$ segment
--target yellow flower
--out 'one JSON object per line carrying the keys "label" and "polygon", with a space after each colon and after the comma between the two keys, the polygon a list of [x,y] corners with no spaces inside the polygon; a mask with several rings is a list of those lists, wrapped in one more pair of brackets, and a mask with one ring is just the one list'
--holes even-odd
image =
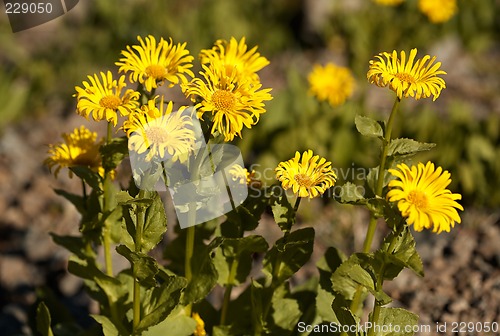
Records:
{"label": "yellow flower", "polygon": [[212,49],[205,49],[200,52],[201,63],[207,65],[211,63],[221,63],[225,68],[225,76],[231,76],[232,72],[236,71],[238,78],[243,78],[247,80],[259,81],[259,76],[255,73],[257,72],[269,64],[268,60],[257,52],[256,51],[258,47],[256,46],[249,50],[245,42],[245,36],[239,42],[232,36],[229,42],[222,40],[217,40]]}
{"label": "yellow flower", "polygon": [[314,95],[321,101],[328,101],[333,106],[341,105],[346,99],[352,95],[355,87],[355,81],[351,73],[348,68],[338,66],[332,63],[328,63],[324,67],[319,65],[315,65],[312,71],[309,75],[308,78],[310,86],[310,92]]}
{"label": "yellow flower", "polygon": [[433,232],[441,233],[443,231],[449,232],[451,227],[453,227],[455,222],[460,223],[461,220],[458,214],[457,209],[463,210],[463,207],[455,201],[461,199],[461,195],[452,193],[446,188],[451,182],[449,171],[443,171],[441,167],[435,168],[433,163],[427,161],[427,164],[419,163],[417,167],[413,165],[410,169],[406,164],[398,164],[397,169],[389,169],[390,173],[398,179],[392,180],[388,185],[390,189],[386,197],[392,202],[397,202],[398,207],[403,216],[407,218],[408,225],[413,225],[416,231],[433,228]]}
{"label": "yellow flower", "polygon": [[192,317],[196,322],[196,328],[193,334],[195,336],[206,336],[205,325],[204,321],[203,321],[198,313],[194,313],[193,312]]}
{"label": "yellow flower", "polygon": [[194,76],[193,72],[189,69],[192,67],[193,56],[189,55],[189,51],[185,49],[186,43],[174,45],[171,39],[168,43],[162,37],[157,44],[155,38],[150,35],[143,40],[140,36],[137,37],[141,45],[127,46],[127,50],[122,51],[123,58],[114,64],[120,67],[119,72],[130,72],[129,79],[132,83],[138,82],[144,85],[147,91],[151,91],[166,81],[170,82],[170,87],[180,82],[184,83],[188,82],[185,75]]}
{"label": "yellow flower", "polygon": [[295,152],[295,157],[287,161],[279,163],[278,167],[275,169],[276,173],[276,177],[282,184],[285,190],[292,188],[292,191],[300,197],[306,197],[313,198],[322,195],[326,190],[334,185],[337,177],[331,166],[331,162],[327,162],[325,158],[321,158],[317,155],[313,156],[312,150],[307,150],[302,155],[302,159],[299,152]]}
{"label": "yellow flower", "polygon": [[113,122],[116,127],[118,116],[117,111],[123,116],[127,115],[137,107],[138,103],[139,93],[129,89],[122,95],[122,91],[125,87],[125,76],[121,76],[118,81],[114,79],[110,71],[106,73],[100,72],[102,83],[97,74],[93,76],[88,76],[90,83],[84,80],[83,84],[84,88],[79,87],[75,87],[77,100],[77,113],[88,118],[92,114],[93,119],[97,121],[105,119],[109,122]]}
{"label": "yellow flower", "polygon": [[[54,145],[54,144],[49,145],[48,155],[50,155],[44,162],[52,173],[52,168],[56,167],[54,173],[55,177],[57,177],[60,170],[65,167],[84,166],[88,167],[104,176],[104,170],[101,165],[101,157],[99,149],[103,141],[96,142],[97,134],[96,132],[92,132],[83,126],[79,128],[75,128],[72,133],[63,133],[62,136],[65,142]],[[69,176],[72,177],[73,173],[69,170]]]}
{"label": "yellow flower", "polygon": [[444,80],[437,75],[447,74],[442,70],[438,70],[441,64],[440,62],[435,63],[436,57],[425,56],[414,63],[415,58],[417,53],[417,49],[412,49],[407,60],[405,51],[400,51],[401,59],[398,58],[398,54],[395,50],[391,53],[384,52],[375,57],[379,60],[371,60],[369,70],[367,76],[369,82],[381,87],[388,87],[396,93],[399,99],[410,96],[417,100],[421,98],[427,98],[433,95],[433,101],[438,98],[442,89],[446,87]]}
{"label": "yellow flower", "polygon": [[234,164],[229,170],[229,174],[231,175],[231,179],[236,182],[238,182],[241,184],[245,184],[249,186],[258,187],[262,186],[261,185],[261,181],[258,180],[255,176],[255,171],[253,170],[250,172],[245,168],[238,164]]}
{"label": "yellow flower", "polygon": [[388,6],[395,6],[400,4],[405,1],[403,0],[373,0],[375,3]]}
{"label": "yellow flower", "polygon": [[173,105],[170,101],[165,108],[162,98],[158,109],[155,105],[158,96],[136,112],[130,115],[128,120],[124,122],[123,128],[129,139],[129,148],[139,154],[145,154],[145,160],[148,162],[155,158],[163,159],[170,158],[174,161],[182,160],[193,150],[195,142],[195,134],[193,128],[193,124],[189,116],[182,113],[185,107],[181,107],[178,112],[172,113]]}
{"label": "yellow flower", "polygon": [[262,85],[259,83],[237,79],[237,72],[233,70],[229,75],[226,75],[226,69],[223,63],[211,63],[210,66],[203,65],[203,71],[200,72],[205,81],[199,78],[194,78],[191,82],[183,87],[184,93],[194,101],[197,101],[197,96],[201,97],[201,102],[196,105],[198,118],[202,119],[205,113],[209,113],[212,117],[213,125],[211,131],[213,135],[217,132],[223,135],[226,141],[232,141],[236,135],[240,137],[243,126],[250,128],[257,123],[261,114],[265,113],[264,102],[272,99],[270,93],[271,89],[261,89]]}
{"label": "yellow flower", "polygon": [[419,10],[427,16],[431,22],[436,23],[440,23],[448,21],[457,11],[457,7],[456,0],[419,0],[418,4]]}

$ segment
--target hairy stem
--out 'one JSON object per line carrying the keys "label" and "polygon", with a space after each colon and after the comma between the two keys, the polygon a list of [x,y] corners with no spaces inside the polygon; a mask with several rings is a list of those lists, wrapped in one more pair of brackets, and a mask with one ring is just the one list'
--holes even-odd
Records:
{"label": "hairy stem", "polygon": [[[389,145],[391,140],[392,130],[395,118],[397,114],[400,99],[396,97],[386,126],[382,148],[379,168],[375,190],[375,197],[382,197],[385,169]],[[372,213],[363,246],[363,253],[368,253],[371,247],[376,229],[377,223],[377,219]],[[350,309],[353,314],[356,314],[360,304],[363,290],[362,286],[358,286],[350,306]]]}
{"label": "hairy stem", "polygon": [[[111,253],[111,230],[109,222],[105,220],[103,228],[103,243],[105,262],[106,274],[109,276],[113,276],[113,267]],[[111,179],[110,172],[106,170],[105,173],[104,185],[103,189],[104,193],[103,206],[103,214],[107,214],[110,209],[111,197]],[[110,144],[112,137],[112,132],[113,126],[111,122],[108,122],[107,131],[106,144]]]}

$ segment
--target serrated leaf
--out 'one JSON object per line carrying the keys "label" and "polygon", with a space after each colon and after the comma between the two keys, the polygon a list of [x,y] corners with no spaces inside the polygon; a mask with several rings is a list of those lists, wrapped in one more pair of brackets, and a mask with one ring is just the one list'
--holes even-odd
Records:
{"label": "serrated leaf", "polygon": [[374,269],[375,267],[378,271],[379,266],[378,261],[373,258],[372,255],[363,253],[355,253],[339,267],[332,275],[332,287],[334,291],[342,296],[346,300],[352,301],[358,286],[362,286],[372,293],[377,301],[383,304],[386,304],[392,301],[390,297],[381,290],[376,288],[376,273]]}
{"label": "serrated leaf", "polygon": [[[394,246],[394,250],[389,252],[384,252],[388,262],[393,265],[401,268],[406,267],[414,271],[417,275],[422,276],[424,275],[423,264],[421,259],[415,247],[416,243],[408,227],[405,227],[400,235],[395,238],[396,242]],[[382,249],[386,251],[394,234],[393,231],[384,241]],[[392,274],[388,272],[387,276],[391,275],[394,277],[398,275],[393,273],[397,272],[397,268],[394,268]]]}
{"label": "serrated leaf", "polygon": [[147,291],[142,301],[144,306],[144,314],[142,317],[138,327],[138,332],[144,331],[151,327],[160,323],[168,317],[169,315],[179,303],[182,289],[186,287],[187,283],[186,279],[178,276],[169,276],[165,274],[162,277],[165,281],[158,287],[153,288]]}
{"label": "serrated leaf", "polygon": [[274,202],[270,205],[273,213],[274,219],[277,224],[283,232],[290,232],[291,228],[295,222],[295,215],[294,210],[288,200],[286,196],[286,192],[279,187],[281,191],[278,196],[274,196]]}
{"label": "serrated leaf", "polygon": [[416,141],[412,139],[403,138],[392,139],[388,147],[388,156],[402,155],[413,154],[418,152],[425,151],[429,150],[435,147],[435,143],[423,143]]}
{"label": "serrated leaf", "polygon": [[146,209],[145,217],[146,219],[144,224],[141,245],[141,252],[146,253],[152,249],[162,240],[165,233],[167,229],[167,221],[165,211],[162,200],[157,192],[155,192],[152,197],[153,201],[151,205]]}
{"label": "serrated leaf", "polygon": [[355,118],[355,124],[358,131],[360,133],[365,136],[383,138],[384,134],[383,135],[383,130],[380,124],[375,120],[366,116],[356,115]]}
{"label": "serrated leaf", "polygon": [[36,313],[36,323],[37,331],[43,336],[54,336],[51,326],[51,318],[50,313],[47,307],[44,303],[45,302],[40,302],[37,308]]}
{"label": "serrated leaf", "polygon": [[270,281],[274,272],[274,268],[278,259],[280,260],[279,265],[280,268],[277,274],[277,279],[273,279],[278,285],[290,277],[302,267],[309,259],[312,253],[313,249],[314,238],[315,232],[313,228],[305,228],[291,232],[286,239],[280,238],[266,255],[263,262],[264,264],[263,271]]}
{"label": "serrated leaf", "polygon": [[344,185],[340,186],[340,190],[339,194],[340,200],[341,203],[360,204],[364,204],[364,195],[365,194],[360,191],[360,186],[357,185],[350,182],[346,182]]}
{"label": "serrated leaf", "polygon": [[418,315],[412,313],[404,309],[400,308],[389,308],[381,307],[379,317],[377,324],[378,328],[373,329],[375,330],[374,336],[410,336],[414,335],[413,327],[418,325]]}
{"label": "serrated leaf", "polygon": [[129,248],[124,245],[120,245],[116,247],[116,251],[123,256],[129,261],[132,266],[133,273],[134,279],[137,279],[140,284],[147,288],[154,287],[156,286],[156,282],[154,278],[158,271],[158,265],[155,259],[151,257],[144,253],[131,251]]}

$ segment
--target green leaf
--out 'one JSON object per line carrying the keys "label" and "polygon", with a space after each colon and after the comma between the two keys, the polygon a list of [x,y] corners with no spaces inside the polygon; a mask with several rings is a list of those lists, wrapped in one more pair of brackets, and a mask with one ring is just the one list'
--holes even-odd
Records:
{"label": "green leaf", "polygon": [[196,328],[196,321],[192,318],[187,316],[184,310],[180,307],[173,310],[169,316],[158,324],[150,327],[150,328],[143,332],[142,336],[174,335],[177,336],[191,336]]}
{"label": "green leaf", "polygon": [[[127,290],[120,281],[113,277],[108,276],[98,269],[93,260],[84,259],[80,259],[73,255],[71,255],[68,264],[68,271],[81,278],[91,280],[97,287],[89,288],[94,291],[95,297],[102,305],[121,302],[127,297]],[[99,288],[103,292],[99,296]],[[103,298],[106,298],[107,302],[102,302]],[[87,282],[87,286],[92,283]]]}
{"label": "green leaf", "polygon": [[373,266],[373,264],[378,271],[379,265],[370,254],[358,253],[354,254],[339,267],[332,275],[332,289],[346,300],[352,301],[358,286],[361,286],[369,290],[375,297],[378,302],[385,304],[391,302],[391,298],[381,290],[376,289],[375,285],[377,276]]}
{"label": "green leaf", "polygon": [[145,218],[146,218],[143,229],[143,233],[141,243],[141,252],[146,253],[152,249],[162,240],[165,233],[167,229],[167,221],[165,211],[162,200],[157,192],[154,192],[152,197],[153,201],[151,205],[146,209]]}
{"label": "green leaf", "polygon": [[283,286],[282,286],[273,292],[272,305],[273,311],[272,316],[275,327],[276,326],[283,330],[292,331],[298,323],[302,313],[296,300],[287,297],[289,294],[289,290]]}
{"label": "green leaf", "polygon": [[110,143],[102,145],[100,148],[100,152],[102,157],[102,165],[105,170],[108,171],[114,170],[128,154],[128,141],[126,136],[111,139]]}
{"label": "green leaf", "polygon": [[313,228],[304,228],[292,232],[285,238],[280,238],[266,255],[263,262],[264,265],[263,270],[270,282],[277,259],[279,260],[280,270],[279,268],[277,279],[273,279],[277,284],[281,283],[290,277],[296,272],[309,260],[313,250],[314,237],[315,233]]}
{"label": "green leaf", "polygon": [[93,171],[89,167],[81,166],[74,166],[69,168],[72,172],[80,178],[89,185],[92,189],[97,190],[101,190],[101,183],[102,179],[98,173]]}
{"label": "green leaf", "polygon": [[412,139],[404,138],[392,139],[388,147],[388,156],[414,154],[418,152],[425,151],[429,150],[435,147],[435,143],[423,143],[416,141]]}
{"label": "green leaf", "polygon": [[203,299],[213,288],[216,285],[218,277],[218,273],[214,265],[213,259],[216,254],[212,255],[215,249],[221,245],[223,240],[221,237],[217,237],[207,246],[203,246],[199,249],[196,245],[193,252],[193,256],[191,260],[193,277],[189,283],[184,293],[183,300],[183,304],[188,304],[197,302]]}
{"label": "green leaf", "polygon": [[384,134],[383,135],[383,130],[380,124],[375,120],[366,116],[356,115],[355,118],[355,124],[358,131],[360,133],[365,136],[372,137],[376,137],[383,138]]}
{"label": "green leaf", "polygon": [[281,191],[278,196],[274,196],[274,201],[271,205],[272,210],[275,221],[283,232],[290,232],[291,228],[295,222],[295,215],[294,210],[290,204],[287,198],[286,193],[281,187],[276,187]]}
{"label": "green leaf", "polygon": [[93,250],[87,249],[87,245],[83,237],[79,236],[60,236],[54,233],[49,233],[56,244],[65,248],[83,260],[87,257],[91,257],[94,255]]}
{"label": "green leaf", "polygon": [[54,336],[54,335],[51,328],[51,318],[50,313],[47,307],[44,303],[45,302],[40,302],[37,308],[36,320],[37,330],[38,332],[42,334],[42,336]]}
{"label": "green leaf", "polygon": [[331,275],[346,259],[345,255],[339,250],[334,247],[329,247],[322,258],[316,263],[319,273],[319,285],[317,290],[316,305],[317,314],[322,318],[322,321],[337,322],[337,319],[332,309],[332,303],[335,297],[334,292],[332,288]]}
{"label": "green leaf", "polygon": [[231,285],[237,285],[246,281],[251,270],[253,261],[252,254],[255,253],[267,251],[268,245],[266,241],[262,236],[253,235],[241,238],[225,238],[222,243],[221,248],[216,251],[216,255],[213,261],[219,274],[218,281],[219,284],[224,285],[228,284],[229,279],[229,275],[233,262],[237,261],[237,267]]}
{"label": "green leaf", "polygon": [[102,326],[102,330],[105,336],[120,336],[119,330],[116,327],[111,321],[109,318],[103,315],[92,315],[94,314],[90,315],[95,320]]}
{"label": "green leaf", "polygon": [[[344,326],[344,325],[348,326],[359,325],[359,319],[353,315],[349,308],[350,302],[339,296],[334,299],[332,306],[331,306],[340,325]],[[351,336],[357,336],[356,332],[349,328],[347,334]]]}
{"label": "green leaf", "polygon": [[418,322],[418,315],[412,313],[404,309],[400,308],[388,308],[382,307],[380,309],[380,313],[374,335],[379,336],[410,336],[414,335],[414,331],[405,331],[408,330],[413,330],[413,326],[417,326]]}
{"label": "green leaf", "polygon": [[142,300],[144,313],[143,317],[142,317],[138,327],[138,331],[144,331],[151,327],[160,323],[167,318],[176,306],[178,306],[182,290],[186,287],[187,283],[186,279],[178,276],[168,276],[167,274],[163,274],[162,279],[166,280],[158,287],[156,287],[147,291]]}
{"label": "green leaf", "polygon": [[364,204],[364,195],[360,190],[361,187],[357,185],[350,182],[346,182],[345,184],[340,187],[339,197],[340,197],[340,203],[360,204]]}
{"label": "green leaf", "polygon": [[54,189],[54,192],[58,195],[63,197],[67,200],[73,204],[80,214],[82,214],[86,211],[85,206],[85,202],[82,196],[70,193],[64,190],[60,189]]}
{"label": "green leaf", "polygon": [[[416,243],[408,227],[406,226],[401,234],[395,238],[394,237],[394,231],[386,238],[381,249],[384,251],[385,261],[388,264],[386,272],[386,278],[391,279],[397,276],[403,267],[406,267],[414,271],[417,275],[422,276],[424,275],[423,264],[421,259],[415,247]],[[392,253],[386,252],[392,238],[393,239],[397,239]]]}
{"label": "green leaf", "polygon": [[153,258],[144,253],[138,252],[134,252],[124,245],[120,245],[116,247],[116,251],[123,256],[129,261],[132,266],[133,274],[134,278],[138,280],[140,284],[147,288],[156,286],[155,276],[158,272],[158,266],[157,261]]}

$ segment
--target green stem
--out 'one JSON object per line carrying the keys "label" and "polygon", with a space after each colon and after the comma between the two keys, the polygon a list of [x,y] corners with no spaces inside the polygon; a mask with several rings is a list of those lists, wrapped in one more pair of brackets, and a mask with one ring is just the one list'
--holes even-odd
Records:
{"label": "green stem", "polygon": [[[194,224],[196,219],[196,204],[192,202],[189,206],[188,222],[186,242],[185,257],[185,276],[189,284],[192,279],[192,266],[191,264],[194,251],[195,232],[195,228]],[[186,315],[191,316],[192,305],[190,302],[185,308]]]}
{"label": "green stem", "polygon": [[[271,287],[273,292],[279,285],[278,279],[283,255],[283,253],[277,246],[277,254],[275,262],[273,266],[272,278]],[[282,240],[282,244],[283,248],[286,245],[289,234],[290,236],[291,228],[293,223],[293,219],[296,218],[301,199],[301,197],[297,197],[294,205],[294,209],[293,218],[289,218],[289,227],[284,230],[284,234]],[[272,297],[267,303],[265,307],[264,306],[262,321],[265,323],[268,314],[272,305]],[[256,335],[260,335],[263,329],[258,327]]]}
{"label": "green stem", "polygon": [[[134,278],[133,289],[133,330],[135,335],[141,319],[141,306],[140,289],[140,285],[139,280]],[[142,246],[142,238],[145,220],[145,208],[140,205],[137,206],[136,219],[135,246],[135,252],[141,252]],[[145,197],[145,191],[141,189],[138,196],[140,200]],[[133,274],[135,275],[137,272],[137,265],[133,263]]]}
{"label": "green stem", "polygon": [[[379,168],[376,185],[375,194],[376,197],[382,197],[385,168],[389,145],[391,140],[392,130],[395,118],[397,114],[400,99],[396,96],[385,131],[382,148]],[[363,253],[368,253],[371,247],[376,229],[377,223],[377,219],[372,213],[363,246]],[[350,306],[351,312],[357,312],[361,300],[363,288],[358,286]]]}
{"label": "green stem", "polygon": [[227,283],[225,290],[223,303],[221,311],[221,314],[220,325],[225,325],[227,314],[228,308],[229,306],[232,289],[234,285],[236,275],[239,262],[237,258],[233,258],[231,265],[230,271],[228,276]]}
{"label": "green stem", "polygon": [[[103,227],[103,242],[105,262],[106,274],[109,276],[113,276],[113,267],[111,253],[111,230],[109,226],[109,222],[106,220]],[[105,216],[110,209],[111,197],[111,192],[110,188],[111,182],[110,172],[105,170],[104,188],[103,212]],[[106,144],[110,144],[112,137],[112,132],[113,126],[111,122],[108,122],[107,131]]]}

